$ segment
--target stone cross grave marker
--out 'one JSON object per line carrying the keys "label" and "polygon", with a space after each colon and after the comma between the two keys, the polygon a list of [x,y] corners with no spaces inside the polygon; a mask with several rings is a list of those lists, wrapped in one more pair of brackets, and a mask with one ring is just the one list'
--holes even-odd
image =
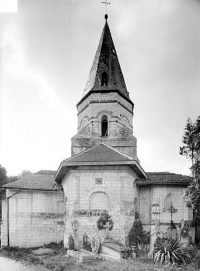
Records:
{"label": "stone cross grave marker", "polygon": [[109,222],[106,222],[106,226],[105,224],[104,227],[105,231],[106,231],[104,240],[109,240],[110,238],[110,229],[109,231],[110,226]]}
{"label": "stone cross grave marker", "polygon": [[106,225],[104,227],[106,231],[106,234],[109,235],[109,226],[110,228],[109,222],[106,222]]}

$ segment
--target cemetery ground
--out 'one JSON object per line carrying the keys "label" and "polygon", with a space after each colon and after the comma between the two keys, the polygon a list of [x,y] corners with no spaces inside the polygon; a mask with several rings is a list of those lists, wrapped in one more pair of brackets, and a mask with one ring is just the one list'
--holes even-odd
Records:
{"label": "cemetery ground", "polygon": [[96,259],[95,261],[85,263],[81,263],[77,261],[72,257],[66,257],[66,251],[62,245],[58,245],[53,243],[47,246],[52,249],[52,253],[45,255],[34,255],[32,252],[33,248],[23,248],[13,247],[0,249],[0,256],[3,257],[9,258],[22,263],[29,266],[33,266],[37,267],[37,270],[67,271],[79,271],[83,270],[94,271],[101,271],[105,270],[110,271],[112,270],[119,271],[168,271],[166,270],[173,271],[177,270],[192,271],[198,270],[198,263],[194,261],[190,264],[186,266],[175,266],[167,264],[163,265],[159,264],[155,264],[152,260],[142,257],[139,257],[135,259],[130,259],[118,261],[109,261],[100,259]]}

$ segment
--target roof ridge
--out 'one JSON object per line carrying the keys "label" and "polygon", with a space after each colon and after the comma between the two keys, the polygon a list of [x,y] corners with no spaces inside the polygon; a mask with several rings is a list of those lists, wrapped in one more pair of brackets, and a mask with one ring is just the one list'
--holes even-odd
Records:
{"label": "roof ridge", "polygon": [[108,144],[107,144],[103,142],[100,144],[102,144],[111,149],[114,151],[115,151],[120,154],[131,160],[134,160],[132,157],[124,153],[117,149],[116,149]]}
{"label": "roof ridge", "polygon": [[159,172],[146,172],[148,176],[149,175],[177,175],[175,176],[179,175],[180,177],[180,175],[186,177],[193,177],[191,176],[179,173],[170,172],[166,171],[161,171]]}
{"label": "roof ridge", "polygon": [[85,154],[86,153],[97,147],[101,145],[103,145],[108,148],[120,154],[121,155],[122,155],[130,160],[135,160],[132,157],[116,149],[108,144],[104,143],[105,142],[100,142],[100,143],[82,152],[77,154],[77,155],[71,157],[64,160],[63,161],[63,162],[67,162],[71,160],[73,160],[73,159]]}

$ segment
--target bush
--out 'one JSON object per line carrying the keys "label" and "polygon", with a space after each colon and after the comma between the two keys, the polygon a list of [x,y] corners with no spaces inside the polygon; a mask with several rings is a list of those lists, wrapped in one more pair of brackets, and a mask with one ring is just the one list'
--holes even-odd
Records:
{"label": "bush", "polygon": [[154,262],[163,264],[167,262],[180,265],[182,264],[186,265],[186,264],[190,263],[192,258],[188,250],[180,247],[178,240],[172,240],[170,241],[165,241],[165,243],[160,242],[156,242],[155,244],[154,251]]}
{"label": "bush", "polygon": [[139,244],[142,245],[146,245],[150,243],[150,234],[146,233],[143,229],[143,228],[141,220],[137,219],[134,222],[132,227],[128,235],[129,246],[138,246]]}
{"label": "bush", "polygon": [[97,221],[97,228],[100,230],[105,229],[106,223],[109,222],[109,230],[111,231],[113,228],[114,223],[113,220],[112,220],[110,215],[105,211],[106,212],[102,213],[100,217]]}

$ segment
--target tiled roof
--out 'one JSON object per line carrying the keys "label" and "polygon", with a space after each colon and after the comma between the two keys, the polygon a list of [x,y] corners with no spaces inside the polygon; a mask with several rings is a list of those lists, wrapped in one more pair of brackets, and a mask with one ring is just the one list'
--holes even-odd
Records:
{"label": "tiled roof", "polygon": [[191,182],[192,178],[192,177],[184,175],[167,172],[147,172],[147,179],[138,179],[136,180],[136,184],[139,186],[147,186],[159,184],[160,185],[182,185],[186,186]]}
{"label": "tiled roof", "polygon": [[133,160],[133,158],[127,155],[108,145],[104,143],[100,143],[100,144],[75,156],[65,160],[63,162],[66,164],[76,163],[76,164],[80,162],[92,162],[90,163],[97,162],[105,162],[103,163],[110,162],[129,161]]}
{"label": "tiled roof", "polygon": [[[90,72],[84,92],[83,96],[85,96],[88,92],[93,91],[102,91],[102,92],[110,90],[117,90],[130,101],[129,94],[128,94],[126,86],[117,55],[109,27],[107,21],[106,21],[100,40],[96,53]],[[108,81],[105,87],[99,84],[99,77],[100,79],[104,70],[108,75]]]}
{"label": "tiled roof", "polygon": [[127,165],[131,167],[137,173],[140,178],[146,178],[146,174],[138,162],[138,161],[116,149],[104,143],[100,143],[100,144],[75,156],[65,160],[61,163],[57,172],[55,176],[55,180],[56,182],[61,183],[63,178],[69,169],[74,166],[96,166],[114,165],[112,166],[121,165]]}
{"label": "tiled roof", "polygon": [[54,180],[54,175],[38,174],[33,174],[26,177],[23,177],[18,180],[14,182],[9,183],[2,186],[3,188],[14,189],[38,190],[42,190],[49,191],[58,190],[58,188]]}

